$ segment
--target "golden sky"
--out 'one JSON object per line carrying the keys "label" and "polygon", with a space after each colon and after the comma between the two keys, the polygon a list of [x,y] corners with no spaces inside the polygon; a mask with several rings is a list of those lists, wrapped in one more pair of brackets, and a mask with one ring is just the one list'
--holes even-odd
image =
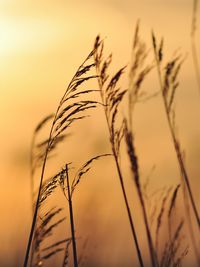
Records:
{"label": "golden sky", "polygon": [[[3,214],[1,223],[4,228],[7,224],[9,234],[0,233],[4,241],[4,245],[0,244],[0,251],[7,251],[13,235],[18,239],[15,227],[10,219],[13,214],[18,218],[22,212],[24,205],[27,212],[28,208],[29,186],[29,181],[24,178],[28,176],[27,160],[32,131],[37,122],[45,115],[55,109],[59,99],[64,91],[66,85],[75,70],[90,50],[97,34],[101,34],[105,39],[107,51],[112,51],[117,65],[126,64],[129,60],[131,49],[131,45],[135,24],[138,18],[141,20],[141,35],[151,45],[150,33],[153,28],[159,36],[165,36],[167,55],[171,54],[175,49],[180,48],[184,53],[189,53],[181,75],[182,81],[182,91],[178,105],[179,115],[180,134],[189,159],[191,173],[197,173],[194,167],[194,158],[199,157],[200,149],[196,142],[199,138],[200,129],[193,119],[200,113],[199,97],[194,77],[190,52],[190,33],[192,6],[192,1],[186,0],[101,0],[39,0],[32,1],[20,0],[0,0],[0,131],[1,135],[0,142],[1,151],[0,156],[0,195],[5,201],[0,203],[0,213]],[[138,141],[141,145],[139,151],[144,152],[146,148],[152,149],[150,141],[158,143],[158,151],[169,146],[163,143],[163,138],[168,137],[167,130],[157,125],[148,136],[146,127],[148,123],[145,116],[138,116],[135,121],[138,128]],[[159,152],[153,158],[151,163],[147,163],[148,158],[144,156],[144,167],[150,168],[154,162],[160,159],[161,169],[157,172],[163,174],[162,167],[171,156],[170,148],[162,158]],[[157,114],[157,110],[160,106],[159,101],[149,105],[152,110],[152,115],[146,116],[153,121],[153,115]],[[26,229],[20,228],[20,233],[24,239]],[[21,226],[21,219],[16,219],[16,225]],[[146,109],[142,107],[138,110],[144,113]],[[162,124],[162,118],[157,120]],[[151,86],[157,86],[156,82]],[[172,170],[177,169],[173,165]],[[200,37],[200,32],[196,32]]]}

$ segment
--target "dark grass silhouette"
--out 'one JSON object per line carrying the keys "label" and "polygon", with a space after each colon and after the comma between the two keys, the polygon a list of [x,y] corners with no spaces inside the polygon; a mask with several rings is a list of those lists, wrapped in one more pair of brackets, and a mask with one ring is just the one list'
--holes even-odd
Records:
{"label": "dark grass silhouette", "polygon": [[[60,138],[63,134],[73,123],[86,117],[85,113],[90,109],[95,108],[97,103],[96,101],[88,100],[80,101],[80,96],[83,94],[90,94],[95,90],[90,90],[84,91],[79,90],[81,85],[87,81],[96,78],[96,75],[88,75],[87,73],[94,67],[94,63],[89,63],[89,61],[92,57],[94,53],[94,49],[84,61],[80,66],[69,84],[58,106],[54,116],[50,131],[49,136],[44,142],[45,146],[45,151],[42,157],[42,167],[40,181],[33,219],[29,238],[25,257],[24,262],[24,266],[28,265],[29,256],[37,219],[41,193],[45,171],[47,159],[50,151],[54,148]],[[72,100],[77,100],[73,102]]]}
{"label": "dark grass silhouette", "polygon": [[128,90],[122,90],[118,87],[118,83],[126,67],[123,67],[116,72],[113,77],[110,78],[108,71],[109,66],[112,60],[112,53],[106,58],[108,59],[103,60],[104,52],[104,42],[100,38],[100,36],[97,36],[94,47],[95,51],[94,56],[98,78],[98,83],[100,91],[102,101],[104,105],[105,115],[108,129],[109,133],[109,138],[114,159],[118,175],[123,196],[128,217],[130,225],[135,247],[137,252],[139,262],[141,267],[144,266],[141,250],[139,244],[137,235],[134,224],[126,191],[124,183],[124,179],[120,165],[119,161],[120,149],[121,142],[123,138],[124,134],[124,121],[120,121],[120,126],[116,126],[117,124],[117,119],[119,110],[119,106],[125,95]]}
{"label": "dark grass silhouette", "polygon": [[175,98],[176,92],[179,86],[178,76],[182,65],[184,60],[181,54],[174,55],[172,59],[168,61],[163,70],[163,38],[158,46],[154,32],[152,32],[152,39],[153,47],[157,69],[159,81],[160,88],[161,92],[166,116],[168,125],[175,151],[180,170],[182,187],[183,191],[184,198],[185,208],[187,215],[188,223],[190,231],[191,239],[192,239],[195,252],[198,263],[199,263],[199,255],[192,227],[192,222],[190,214],[190,205],[188,205],[188,197],[199,229],[200,231],[200,219],[197,206],[195,201],[190,183],[190,180],[184,159],[184,157],[178,137],[176,133],[175,102]]}
{"label": "dark grass silhouette", "polygon": [[153,46],[155,57],[158,73],[160,88],[162,95],[163,102],[166,116],[171,136],[175,150],[178,162],[180,168],[181,176],[185,183],[188,191],[191,203],[199,229],[200,229],[200,220],[198,212],[191,188],[190,181],[186,168],[184,161],[183,154],[181,148],[180,143],[176,134],[175,110],[173,105],[175,97],[176,91],[179,85],[178,76],[181,66],[184,60],[181,55],[175,55],[166,65],[162,73],[163,47],[163,40],[158,46],[154,33],[152,33],[152,38]]}
{"label": "dark grass silhouette", "polygon": [[140,93],[143,81],[153,68],[153,64],[147,64],[146,60],[148,56],[148,51],[145,43],[141,40],[140,36],[139,27],[139,20],[136,25],[136,28],[133,43],[132,50],[131,63],[129,75],[129,96],[128,100],[129,106],[128,112],[129,116],[128,115],[129,126],[125,119],[125,125],[124,130],[125,140],[127,148],[127,152],[131,164],[131,168],[133,179],[137,192],[142,211],[147,237],[152,266],[158,266],[157,258],[149,226],[148,218],[141,185],[138,160],[135,149],[133,131],[132,133],[133,125],[133,118],[132,114],[135,106],[139,100],[140,96]]}
{"label": "dark grass silhouette", "polygon": [[[81,183],[82,179],[90,170],[96,161],[108,156],[113,156],[133,239],[133,245],[136,250],[139,264],[141,267],[145,266],[143,254],[140,244],[141,236],[136,230],[130,203],[125,186],[125,178],[120,161],[122,154],[122,144],[126,149],[125,156],[129,159],[131,174],[136,190],[138,199],[141,209],[141,220],[145,228],[147,239],[147,244],[152,267],[172,267],[181,266],[183,261],[189,250],[183,236],[185,221],[181,214],[177,214],[176,207],[180,201],[179,192],[181,188],[184,193],[185,208],[189,213],[188,204],[189,199],[199,230],[200,224],[198,212],[191,188],[190,182],[179,140],[176,133],[175,110],[174,106],[177,89],[179,85],[178,76],[184,60],[181,54],[175,54],[172,59],[163,66],[163,59],[164,55],[163,48],[164,43],[163,38],[158,45],[154,32],[152,35],[153,49],[155,60],[148,63],[151,52],[140,37],[140,26],[137,22],[133,41],[128,88],[123,89],[120,84],[123,75],[127,73],[127,65],[119,69],[112,76],[109,72],[112,59],[112,54],[105,58],[104,51],[104,41],[97,35],[94,46],[88,56],[80,66],[69,84],[54,114],[46,116],[35,128],[31,145],[30,161],[31,195],[33,219],[23,266],[40,266],[48,263],[51,258],[62,252],[62,267],[69,265],[70,246],[72,250],[74,267],[81,266],[80,254],[77,248],[77,235],[73,201],[75,191]],[[134,134],[134,108],[138,103],[150,100],[158,95],[162,96],[167,120],[181,173],[181,184],[164,189],[150,195],[147,189],[147,185],[143,186],[138,155],[136,151],[137,146]],[[96,155],[85,162],[77,171],[73,177],[71,173],[71,163],[67,162],[57,173],[50,178],[46,178],[46,162],[52,158],[56,160],[52,152],[70,136],[69,129],[72,125],[89,116],[92,110],[100,106],[104,108],[111,149],[111,153]],[[144,95],[142,91],[143,82],[156,66],[160,84],[160,93]],[[48,201],[55,193],[58,187],[61,189],[65,198],[69,216],[63,215],[63,207],[58,203],[44,214],[40,212],[43,206],[48,207]],[[69,223],[71,231],[70,237],[65,229],[62,238],[47,245],[48,237],[53,235],[58,227],[63,227],[63,223]],[[91,80],[96,80],[99,88],[93,89],[82,89],[82,85]],[[49,136],[39,141],[39,137],[43,130],[50,124]],[[36,171],[40,170],[39,186],[35,200]],[[92,100],[92,93],[100,92],[102,103]],[[121,114],[121,106],[127,101],[126,116]],[[195,5],[193,26],[195,32],[196,9]],[[165,239],[161,239],[161,231],[167,233]],[[148,210],[150,200],[154,205],[153,209]],[[192,230],[192,223],[189,215],[189,226]],[[194,247],[198,259],[198,251],[194,243]],[[174,225],[174,218],[177,219]]]}

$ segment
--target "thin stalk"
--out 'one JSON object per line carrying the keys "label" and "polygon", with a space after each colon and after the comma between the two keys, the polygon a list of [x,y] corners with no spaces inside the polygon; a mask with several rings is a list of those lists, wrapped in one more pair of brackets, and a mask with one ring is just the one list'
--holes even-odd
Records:
{"label": "thin stalk", "polygon": [[49,135],[47,147],[45,151],[45,154],[41,172],[40,181],[37,198],[35,208],[32,222],[31,229],[29,236],[26,252],[24,262],[24,267],[27,267],[28,263],[31,246],[32,241],[36,224],[38,212],[40,199],[40,195],[41,193],[42,187],[45,171],[47,160],[48,155],[51,143],[52,135],[53,130],[54,126],[57,116],[58,113],[62,104],[63,99],[64,97],[61,100],[56,112],[54,116],[54,119],[52,123]]}
{"label": "thin stalk", "polygon": [[[129,93],[128,100],[128,116],[129,128],[132,129],[132,110],[133,112],[132,105],[132,97],[131,90],[128,90],[128,95]],[[129,88],[132,88],[130,86],[129,84]]]}
{"label": "thin stalk", "polygon": [[[33,152],[35,141],[35,135],[34,133],[31,141],[30,158],[30,181],[31,197],[31,204],[32,218],[34,215],[34,176],[33,159]],[[30,262],[30,266],[32,266],[33,258],[34,254],[33,250],[32,250]]]}
{"label": "thin stalk", "polygon": [[[127,213],[130,225],[133,238],[136,249],[137,254],[139,262],[141,267],[144,267],[143,259],[142,256],[138,240],[131,212],[127,196],[126,191],[124,184],[124,179],[121,170],[114,144],[113,143],[112,141],[111,142],[111,146],[114,159],[116,166],[122,192],[124,200]],[[109,119],[107,114],[105,108],[104,108],[107,125],[110,137],[110,141],[111,139],[112,140],[111,135],[111,130],[109,122]],[[103,90],[100,78],[98,75],[98,83],[99,85],[101,98],[104,103],[104,99],[102,90]],[[101,73],[98,67],[96,63],[96,66],[97,74]]]}
{"label": "thin stalk", "polygon": [[34,176],[33,161],[33,152],[35,141],[35,134],[34,134],[32,139],[31,142],[30,157],[30,181],[31,197],[31,203],[32,205],[31,204],[32,215],[33,217],[34,211]]}
{"label": "thin stalk", "polygon": [[194,253],[196,258],[197,265],[200,266],[200,257],[194,233],[192,226],[192,223],[190,211],[190,207],[187,194],[188,194],[188,192],[186,188],[186,186],[184,182],[185,181],[182,181],[183,191],[182,189],[183,193],[184,204],[186,208],[185,207],[185,211],[187,218],[187,222],[191,238],[191,241],[194,249]]}
{"label": "thin stalk", "polygon": [[144,221],[147,237],[149,250],[151,261],[152,266],[154,267],[158,267],[158,262],[156,252],[154,246],[153,241],[150,230],[147,213],[144,200],[143,195],[141,188],[140,181],[139,167],[138,163],[137,156],[135,153],[135,150],[133,142],[132,132],[128,130],[127,125],[126,126],[125,131],[125,135],[128,152],[131,164],[131,168],[133,176],[134,176],[133,179],[135,183],[136,188],[139,199],[140,204],[142,209],[142,213]]}
{"label": "thin stalk", "polygon": [[[34,176],[37,165],[34,162],[34,150],[36,143],[36,138],[38,133],[46,122],[53,116],[51,115],[47,115],[43,120],[39,122],[34,131],[31,142],[30,151],[29,163],[30,165],[30,182],[31,200],[31,204],[32,216],[34,216]],[[30,262],[30,266],[32,266],[33,258],[34,254],[34,250],[32,250]],[[40,258],[40,252],[38,248],[38,258]],[[36,239],[35,242],[37,243]]]}
{"label": "thin stalk", "polygon": [[[33,241],[34,232],[36,224],[39,207],[40,197],[45,172],[48,155],[51,146],[52,136],[53,131],[56,121],[58,113],[64,101],[66,94],[67,96],[68,91],[69,90],[66,90],[57,108],[51,127],[49,135],[48,142],[45,152],[42,168],[41,172],[40,181],[37,198],[34,213],[31,228],[27,245],[25,257],[23,266],[26,267],[28,266],[29,256],[31,247],[32,239]],[[76,76],[76,74],[75,74],[72,79],[68,86],[68,89],[69,89],[72,83]],[[79,71],[88,58],[79,66],[79,67],[77,71]]]}
{"label": "thin stalk", "polygon": [[127,196],[124,184],[123,178],[119,164],[115,151],[113,149],[113,153],[115,161],[118,174],[122,191],[125,204],[127,212],[130,225],[132,233],[133,238],[135,245],[138,257],[139,262],[141,267],[144,267],[144,265],[141,252],[139,245],[139,244],[136,232],[133,221]]}
{"label": "thin stalk", "polygon": [[[135,73],[133,77],[133,70],[136,71],[132,66],[134,61],[131,64],[131,70],[129,74],[129,78],[128,103],[128,122],[126,126],[126,133],[125,133],[127,140],[126,139],[128,148],[129,146],[130,151],[129,152],[128,150],[131,163],[133,176],[133,180],[135,181],[136,188],[140,204],[142,209],[142,213],[146,231],[151,262],[152,266],[158,266],[158,262],[151,234],[146,209],[144,200],[143,195],[140,184],[140,179],[139,172],[138,168],[135,168],[136,166],[133,166],[133,161],[132,163],[131,155],[134,155],[133,132],[132,134],[133,124],[133,116],[132,116],[135,105],[137,102],[137,97],[139,90],[139,86],[138,89],[134,82]],[[135,60],[138,61],[137,66],[138,66],[142,65],[142,62],[139,57],[136,51],[134,55],[134,48],[135,50],[137,44],[141,46],[138,35],[139,29],[139,21],[136,27],[136,28],[136,30],[134,40],[134,42],[131,59],[136,58]],[[133,92],[138,92],[134,95],[135,99],[133,99]],[[135,154],[135,162],[136,160],[137,162],[137,157]],[[128,141],[129,137],[131,140]],[[136,162],[137,166],[139,164]],[[144,53],[144,50],[143,52],[140,53]],[[144,74],[143,79],[145,76]]]}
{"label": "thin stalk", "polygon": [[[141,190],[136,186],[137,191],[141,206],[142,210],[143,217],[145,225],[146,232],[148,241],[150,255],[152,266],[158,266],[157,259],[157,258],[154,247],[151,234],[150,232],[149,225],[148,221],[147,214],[143,197]],[[129,89],[128,106],[128,111],[129,117],[128,115],[129,121],[129,126],[131,135],[132,137],[132,105],[132,96],[130,91]]]}
{"label": "thin stalk", "polygon": [[72,242],[73,253],[74,263],[74,267],[78,267],[77,250],[76,245],[75,232],[74,221],[73,212],[73,208],[71,196],[71,193],[69,179],[68,170],[68,166],[66,163],[66,177],[67,185],[68,201],[69,205],[70,221],[71,228]]}
{"label": "thin stalk", "polygon": [[51,141],[51,136],[53,128],[53,123],[51,129],[49,137],[49,139],[46,151],[45,150],[45,155],[43,164],[41,174],[40,182],[37,199],[35,207],[35,209],[32,222],[31,229],[29,236],[28,242],[27,245],[25,257],[24,261],[24,265],[22,266],[27,267],[28,265],[29,257],[31,246],[32,241],[36,224],[38,212],[39,206],[40,197],[43,181],[45,170],[47,159],[49,149],[50,139]]}
{"label": "thin stalk", "polygon": [[149,247],[151,258],[152,267],[153,266],[158,266],[157,256],[155,250],[153,243],[153,242],[149,226],[147,214],[145,205],[142,193],[140,189],[138,190],[138,194],[140,201],[142,209],[143,217],[145,225],[146,231]]}
{"label": "thin stalk", "polygon": [[177,158],[178,161],[181,174],[182,177],[186,185],[190,200],[195,216],[199,229],[200,231],[200,220],[198,212],[193,195],[190,184],[189,179],[182,156],[180,149],[180,147],[174,131],[173,125],[170,118],[170,114],[168,111],[167,101],[166,100],[163,89],[163,85],[161,75],[160,64],[158,60],[157,53],[154,46],[154,51],[156,62],[157,67],[158,75],[159,80],[160,88],[162,95],[165,112],[169,128],[171,136],[174,146]]}

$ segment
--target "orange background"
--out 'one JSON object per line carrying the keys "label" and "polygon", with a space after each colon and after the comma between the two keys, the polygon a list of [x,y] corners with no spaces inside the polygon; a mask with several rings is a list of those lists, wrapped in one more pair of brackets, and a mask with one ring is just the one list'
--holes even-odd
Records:
{"label": "orange background", "polygon": [[[30,188],[28,164],[31,135],[36,124],[41,118],[55,109],[58,102],[76,69],[91,49],[96,35],[100,33],[105,39],[106,51],[112,51],[114,55],[114,63],[117,67],[128,63],[130,59],[131,47],[135,24],[139,17],[141,21],[141,37],[151,46],[151,30],[154,29],[158,36],[164,36],[166,56],[167,60],[172,52],[178,48],[187,56],[180,75],[180,86],[177,98],[177,116],[178,132],[181,142],[186,154],[186,161],[191,178],[195,197],[200,205],[199,190],[199,169],[200,147],[199,137],[200,131],[199,121],[200,107],[200,99],[195,79],[190,50],[190,34],[192,10],[192,1],[180,0],[144,0],[140,1],[132,0],[110,0],[60,1],[45,0],[41,1],[1,0],[0,5],[0,135],[0,199],[0,238],[0,266],[21,266],[31,216],[30,209]],[[136,109],[134,131],[136,135],[137,149],[141,164],[142,174],[147,175],[154,163],[157,167],[153,179],[154,187],[175,184],[179,181],[179,173],[164,114],[161,99],[157,98],[144,105],[142,104]],[[97,113],[100,124],[95,125],[96,119],[92,120],[89,124],[82,125],[82,132],[77,136],[82,139],[78,141],[80,145],[88,136],[88,127],[95,136],[84,146],[75,147],[70,143],[69,147],[72,151],[80,149],[78,156],[73,152],[74,160],[83,161],[89,159],[84,157],[84,150],[90,153],[109,152],[109,145],[105,140],[104,131],[105,123],[102,112]],[[77,207],[82,207],[82,202],[86,203],[84,207],[90,206],[89,198],[96,198],[85,191],[80,194],[81,204],[77,199]],[[149,83],[145,83],[145,88],[154,91],[158,90],[157,76],[153,75]],[[126,229],[126,224],[119,214],[123,209],[123,200],[121,206],[114,208],[113,219],[122,220]],[[110,211],[102,208],[102,213],[94,223],[102,223],[104,215],[110,221]],[[107,167],[108,171],[107,175],[108,187],[113,184],[109,172],[113,175],[112,160]],[[121,193],[116,184],[116,191],[111,190],[116,199]],[[101,190],[105,187],[99,187],[97,178],[95,184],[87,185]],[[98,207],[108,204],[97,197]],[[120,249],[116,246],[113,255],[117,256]],[[96,176],[101,178],[101,168]],[[118,236],[119,240],[123,240],[123,236]],[[96,209],[91,207],[91,213]],[[107,256],[102,253],[102,258]],[[131,186],[131,180],[127,184]],[[197,35],[200,35],[197,28]]]}

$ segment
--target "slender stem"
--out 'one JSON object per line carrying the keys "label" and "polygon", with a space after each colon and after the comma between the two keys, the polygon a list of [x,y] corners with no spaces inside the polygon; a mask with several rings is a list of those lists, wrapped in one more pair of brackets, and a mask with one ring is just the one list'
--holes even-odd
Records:
{"label": "slender stem", "polygon": [[[132,129],[132,110],[133,112],[132,107],[132,103],[133,99],[132,101],[132,95],[131,90],[128,90],[129,95],[128,100],[128,112],[129,124],[129,128]],[[131,88],[130,84],[129,87],[130,88]]]}
{"label": "slender stem", "polygon": [[71,196],[71,193],[69,179],[68,170],[68,166],[66,163],[66,176],[67,184],[68,200],[69,205],[70,221],[71,229],[72,241],[73,253],[74,263],[74,267],[78,267],[77,250],[76,245],[75,232],[74,221],[73,212],[73,208]]}
{"label": "slender stem", "polygon": [[33,159],[33,152],[35,144],[35,131],[34,133],[31,141],[30,156],[29,160],[30,170],[30,181],[31,197],[31,201],[32,217],[34,213],[34,174]]}
{"label": "slender stem", "polygon": [[141,267],[144,267],[144,265],[141,252],[139,245],[139,244],[136,232],[133,221],[130,209],[129,203],[127,197],[125,188],[123,178],[119,164],[115,151],[113,151],[115,161],[119,178],[122,191],[128,216],[129,222],[130,224],[133,237],[133,241],[134,240],[137,253],[139,261]]}
{"label": "slender stem", "polygon": [[149,247],[151,258],[152,267],[153,266],[158,266],[158,262],[157,257],[153,243],[153,242],[149,226],[147,214],[145,205],[142,193],[140,188],[141,187],[137,188],[138,194],[140,201],[142,209],[143,215],[146,231],[147,236],[148,240]]}
{"label": "slender stem", "polygon": [[[127,196],[126,191],[124,184],[124,180],[119,163],[117,154],[115,148],[115,146],[111,140],[112,140],[111,135],[111,130],[109,122],[108,115],[105,109],[106,108],[104,108],[106,120],[109,132],[110,137],[110,141],[115,162],[117,170],[120,183],[124,200],[128,217],[130,225],[133,238],[135,245],[138,258],[139,262],[141,267],[144,267],[143,259],[142,256],[138,240],[131,212]],[[101,98],[104,104],[103,88],[100,78],[98,78],[98,83],[99,85]],[[97,74],[101,73],[98,67],[96,63]]]}
{"label": "slender stem", "polygon": [[179,146],[175,136],[175,134],[171,124],[169,124],[170,129],[174,145],[176,151],[177,157],[179,164],[182,176],[184,179],[188,192],[191,203],[195,216],[199,229],[200,231],[200,219],[196,205],[191,188],[188,175],[183,161]]}
{"label": "slender stem", "polygon": [[153,241],[150,230],[147,213],[143,196],[142,189],[141,191],[140,178],[139,167],[137,157],[134,151],[134,145],[133,143],[134,141],[132,133],[132,130],[127,128],[126,131],[125,135],[127,143],[128,150],[128,154],[130,159],[131,164],[131,168],[133,176],[134,176],[133,179],[134,180],[142,211],[143,218],[145,226],[147,237],[148,245],[151,261],[152,267],[158,267],[158,261],[156,252],[154,246]]}
{"label": "slender stem", "polygon": [[48,142],[45,153],[43,163],[41,172],[39,188],[38,192],[37,199],[34,212],[32,223],[28,241],[26,251],[24,262],[24,267],[27,267],[28,263],[32,240],[33,240],[34,232],[36,224],[39,207],[40,197],[45,171],[48,155],[49,152],[51,147],[52,137],[52,136],[58,113],[61,108],[65,98],[67,94],[71,92],[70,89],[71,86],[76,77],[77,73],[89,58],[89,55],[78,68],[77,72],[75,74],[69,84],[66,91],[61,99],[56,111],[51,127],[49,135]]}
{"label": "slender stem", "polygon": [[44,163],[42,167],[42,171],[41,176],[39,188],[37,199],[34,213],[32,222],[31,229],[29,236],[29,238],[27,246],[26,253],[24,261],[24,267],[27,267],[28,265],[29,256],[31,247],[31,245],[33,237],[36,224],[38,211],[39,207],[40,196],[42,187],[43,180],[45,169],[47,159],[48,151],[47,149],[46,151],[44,161]]}
{"label": "slender stem", "polygon": [[[136,184],[136,187],[142,210],[143,217],[145,225],[146,232],[148,241],[150,255],[152,266],[158,266],[157,258],[154,247],[151,234],[150,232],[149,225],[148,221],[147,214],[143,197],[140,187],[140,184],[138,187]],[[133,102],[132,97],[131,90],[129,90],[128,105],[128,114],[129,130],[132,137],[132,131],[133,119],[132,115],[133,109]],[[131,85],[129,85],[129,88],[131,88]],[[139,172],[138,174],[137,173],[139,179]],[[133,141],[133,138],[132,139]]]}
{"label": "slender stem", "polygon": [[175,133],[170,117],[168,110],[166,98],[163,91],[163,87],[160,68],[160,63],[158,62],[157,53],[154,47],[154,51],[156,62],[160,87],[162,94],[163,101],[164,105],[165,112],[167,119],[168,124],[170,132],[174,146],[181,173],[183,179],[186,185],[188,192],[190,200],[195,216],[199,228],[200,230],[200,220],[198,212],[193,195],[190,184],[189,179],[182,156],[180,149],[180,147],[177,139]]}
{"label": "slender stem", "polygon": [[[35,131],[34,133],[31,141],[30,158],[30,178],[31,200],[31,204],[32,218],[34,215],[34,176],[33,159],[33,153],[35,141]],[[31,253],[30,266],[32,266],[34,251],[33,253],[33,249]]]}
{"label": "slender stem", "polygon": [[42,167],[40,181],[37,198],[34,213],[31,228],[27,245],[25,257],[23,266],[26,267],[28,266],[29,257],[30,253],[31,245],[33,238],[35,228],[36,224],[39,207],[40,197],[45,171],[47,159],[51,141],[54,124],[59,110],[60,109],[60,105],[59,105],[55,114],[53,122],[51,126],[47,147],[45,153],[44,159]]}
{"label": "slender stem", "polygon": [[187,222],[191,238],[191,241],[194,249],[194,253],[196,258],[197,265],[200,266],[200,257],[199,252],[198,250],[196,241],[192,225],[191,215],[190,212],[190,208],[188,196],[187,197],[188,192],[185,184],[182,178],[183,194],[184,204],[186,208],[185,207],[185,211],[187,218]]}

